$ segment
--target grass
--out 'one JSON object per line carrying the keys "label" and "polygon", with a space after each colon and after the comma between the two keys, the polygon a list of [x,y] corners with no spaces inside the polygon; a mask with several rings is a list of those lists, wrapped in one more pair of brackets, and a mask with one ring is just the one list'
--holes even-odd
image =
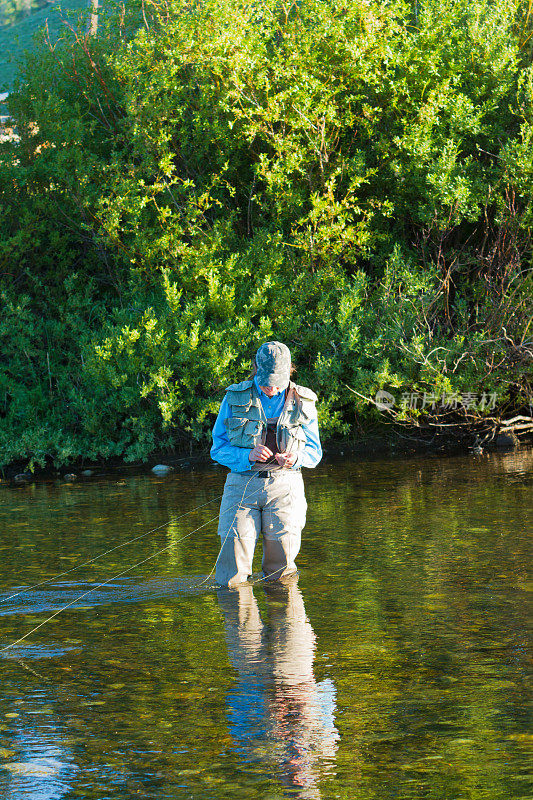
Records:
{"label": "grass", "polygon": [[[47,24],[51,41],[55,42],[61,35],[65,20],[76,20],[81,13],[86,13],[87,5],[87,0],[64,0],[60,5],[48,6],[34,12],[13,24],[0,27],[0,93],[12,89],[19,70],[19,64],[25,51],[31,50],[34,45],[34,38]],[[6,113],[0,103],[0,114]]]}

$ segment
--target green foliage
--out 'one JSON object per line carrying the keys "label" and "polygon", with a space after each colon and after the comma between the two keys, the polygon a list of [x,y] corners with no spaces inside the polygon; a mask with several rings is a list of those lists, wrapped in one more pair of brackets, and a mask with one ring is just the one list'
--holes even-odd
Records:
{"label": "green foliage", "polygon": [[254,350],[266,338],[277,337],[291,345],[299,381],[318,390],[323,434],[352,435],[360,422],[380,420],[379,413],[359,396],[372,397],[379,388],[400,392],[498,392],[500,411],[519,407],[531,389],[531,259],[533,99],[528,20],[516,0],[428,1],[417,11],[404,3],[353,2],[339,5],[309,0],[287,7],[274,0],[255,6],[239,0],[195,4],[178,0],[170,6],[151,3],[100,13],[98,37],[73,31],[52,49],[45,44],[29,58],[17,90],[9,99],[22,141],[4,148],[0,161],[0,267],[5,308],[0,331],[5,354],[0,375],[2,461],[51,456],[59,463],[75,456],[143,458],[156,449],[206,440],[225,384],[246,376]]}

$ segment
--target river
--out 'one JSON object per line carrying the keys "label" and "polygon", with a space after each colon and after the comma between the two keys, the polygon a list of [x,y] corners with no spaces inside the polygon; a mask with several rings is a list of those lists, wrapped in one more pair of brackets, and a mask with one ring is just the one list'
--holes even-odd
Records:
{"label": "river", "polygon": [[209,573],[217,557],[216,517],[225,471],[211,468],[158,478],[148,474],[99,475],[68,484],[60,480],[14,487],[0,484],[0,648],[24,636],[69,603],[73,604],[0,656],[0,798],[8,800],[51,800],[80,797],[88,800],[277,798],[373,800],[511,800],[532,797],[528,632],[531,557],[533,452],[527,450],[479,456],[383,458],[323,464],[305,474],[308,509],[297,583],[271,587],[255,581],[235,591],[219,590]]}

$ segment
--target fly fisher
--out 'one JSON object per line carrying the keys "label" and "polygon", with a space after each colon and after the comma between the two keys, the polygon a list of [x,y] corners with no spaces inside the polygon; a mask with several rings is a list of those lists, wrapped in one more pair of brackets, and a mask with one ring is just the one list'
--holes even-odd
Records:
{"label": "fly fisher", "polygon": [[213,429],[212,459],[230,469],[225,484],[221,504],[218,531],[221,541],[221,548],[216,567],[216,579],[222,586],[233,587],[245,582],[252,573],[252,564],[256,541],[263,535],[262,573],[265,580],[286,580],[298,575],[295,560],[301,546],[301,532],[305,524],[307,506],[301,469],[314,467],[320,462],[322,455],[315,404],[318,396],[311,390],[291,381],[291,355],[288,347],[279,341],[268,341],[259,348],[255,357],[255,373],[252,378],[228,387]]}

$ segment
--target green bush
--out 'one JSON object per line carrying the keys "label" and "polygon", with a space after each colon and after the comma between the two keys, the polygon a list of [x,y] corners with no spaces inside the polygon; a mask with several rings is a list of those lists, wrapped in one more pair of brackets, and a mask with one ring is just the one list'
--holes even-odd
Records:
{"label": "green bush", "polygon": [[[254,350],[267,337],[286,340],[299,367],[297,380],[317,390],[323,435],[351,436],[385,418],[368,401],[380,387],[396,393],[498,393],[497,410],[471,407],[470,420],[521,409],[531,391],[531,250],[533,101],[529,21],[515,0],[428,2],[417,12],[406,3],[357,1],[342,5],[309,0],[288,7],[270,0],[258,6],[235,0],[149,4],[101,14],[97,37],[75,32],[52,51],[45,44],[31,57],[10,102],[22,141],[4,146],[0,164],[0,267],[4,309],[0,330],[4,356],[0,370],[2,463],[21,458],[62,463],[79,456],[143,459],[156,450],[206,442],[225,384],[246,376]],[[397,419],[418,421],[421,412],[404,410]]]}

